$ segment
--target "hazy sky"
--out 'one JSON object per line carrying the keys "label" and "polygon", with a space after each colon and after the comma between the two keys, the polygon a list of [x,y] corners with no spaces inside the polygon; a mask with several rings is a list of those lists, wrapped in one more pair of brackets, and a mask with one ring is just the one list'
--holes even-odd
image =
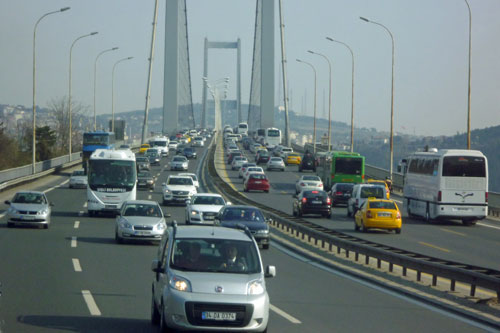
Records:
{"label": "hazy sky", "polygon": [[[318,71],[318,115],[323,113],[323,91],[328,101],[328,69],[324,59],[307,53],[308,48],[326,54],[333,62],[333,119],[349,123],[351,108],[351,55],[344,46],[325,40],[327,35],[350,44],[355,56],[355,126],[388,130],[390,125],[391,67],[391,39],[382,27],[359,20],[359,15],[381,23],[393,32],[395,43],[395,80],[394,103],[396,131],[428,135],[453,134],[466,131],[468,44],[468,13],[465,0],[349,0],[283,0],[285,20],[289,86],[293,108],[300,113],[303,109],[304,97],[307,89],[307,112],[312,115],[313,95],[312,69],[295,61],[297,57],[314,64]],[[111,113],[111,75],[113,64],[124,57],[133,56],[132,60],[120,63],[115,70],[115,112],[144,109],[154,0],[1,0],[0,7],[0,104],[32,105],[32,45],[34,24],[42,14],[70,5],[71,10],[46,17],[39,25],[37,31],[37,104],[44,107],[52,100],[68,95],[69,50],[72,42],[80,36],[97,30],[100,34],[79,40],[73,50],[73,99],[93,108],[93,78],[95,58],[100,51],[116,46],[121,48],[99,58],[97,76],[97,114]],[[242,41],[242,95],[244,104],[248,102],[255,14],[255,0],[187,0],[189,39],[194,103],[201,100],[203,60],[203,38],[218,41],[234,41],[239,37]],[[472,54],[471,95],[472,129],[500,125],[500,37],[500,0],[469,0],[472,13]],[[210,80],[230,76],[230,99],[235,97],[236,52],[232,50],[212,50],[210,51],[209,72]],[[162,107],[165,0],[160,6],[152,91],[152,107]],[[276,87],[280,57],[278,4],[276,0]]]}

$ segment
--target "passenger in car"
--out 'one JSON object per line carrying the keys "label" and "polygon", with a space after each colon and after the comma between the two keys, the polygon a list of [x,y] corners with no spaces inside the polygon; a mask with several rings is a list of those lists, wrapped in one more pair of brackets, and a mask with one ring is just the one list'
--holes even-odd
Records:
{"label": "passenger in car", "polygon": [[178,265],[183,268],[191,270],[203,270],[207,267],[201,258],[201,247],[199,243],[195,242],[189,242],[189,244],[184,243],[182,247],[182,256]]}
{"label": "passenger in car", "polygon": [[223,248],[223,254],[225,257],[225,259],[221,266],[222,269],[226,269],[228,271],[238,272],[242,272],[246,270],[247,266],[246,261],[244,257],[238,256],[238,251],[237,247],[233,244],[226,244]]}

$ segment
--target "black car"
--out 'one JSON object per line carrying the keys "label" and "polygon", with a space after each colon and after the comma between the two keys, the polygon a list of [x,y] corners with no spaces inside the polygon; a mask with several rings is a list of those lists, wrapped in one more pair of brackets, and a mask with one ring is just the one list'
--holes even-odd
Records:
{"label": "black car", "polygon": [[316,172],[316,163],[315,159],[314,154],[310,153],[311,152],[306,152],[302,158],[301,162],[298,169],[299,169],[299,172],[302,172],[304,170],[311,170],[314,172]]}
{"label": "black car", "polygon": [[327,192],[319,190],[310,190],[308,191],[303,191],[298,194],[294,196],[293,209],[293,216],[301,216],[305,214],[318,214],[324,217],[331,218],[331,200],[327,193]]}
{"label": "black car", "polygon": [[331,199],[331,203],[332,207],[341,204],[347,205],[347,203],[350,197],[351,197],[352,191],[354,184],[352,183],[337,183],[332,186],[330,191],[329,194]]}
{"label": "black car", "polygon": [[258,152],[255,158],[255,162],[258,164],[262,163],[266,163],[269,161],[270,157],[270,155],[268,151],[266,150],[262,150]]}
{"label": "black car", "polygon": [[187,146],[186,144],[178,144],[177,148],[176,149],[176,155],[183,155],[184,148],[188,147]]}
{"label": "black car", "polygon": [[136,161],[137,171],[146,170],[150,170],[151,168],[149,160],[149,158],[144,156],[136,156]]}
{"label": "black car", "polygon": [[214,221],[224,227],[234,228],[238,228],[240,225],[248,227],[248,228],[254,237],[257,243],[262,246],[263,249],[268,249],[270,244],[269,227],[267,223],[270,220],[266,220],[263,214],[257,207],[241,205],[232,205],[228,206],[224,206],[219,212]]}
{"label": "black car", "polygon": [[155,183],[154,177],[153,177],[149,171],[139,171],[137,175],[137,184],[138,188],[145,188],[154,189]]}
{"label": "black car", "polygon": [[182,154],[187,158],[190,159],[195,159],[197,158],[197,154],[195,149],[191,147],[185,147]]}

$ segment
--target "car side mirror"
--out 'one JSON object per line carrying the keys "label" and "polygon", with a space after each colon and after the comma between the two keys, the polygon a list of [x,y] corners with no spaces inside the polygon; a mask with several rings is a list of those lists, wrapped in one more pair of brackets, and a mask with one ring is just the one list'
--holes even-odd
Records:
{"label": "car side mirror", "polygon": [[268,223],[272,223],[273,221],[273,219],[271,218],[267,218],[264,220]]}
{"label": "car side mirror", "polygon": [[160,273],[161,272],[161,268],[160,261],[157,259],[153,259],[151,266],[151,270],[156,273]]}
{"label": "car side mirror", "polygon": [[169,218],[171,217],[171,214],[169,213],[164,213],[164,217]]}
{"label": "car side mirror", "polygon": [[49,205],[50,206],[52,207],[56,205],[52,202],[50,202]]}
{"label": "car side mirror", "polygon": [[266,278],[271,278],[276,276],[276,267],[271,265],[267,265],[269,266],[266,266],[265,275]]}
{"label": "car side mirror", "polygon": [[9,200],[5,200],[4,202],[5,204],[10,205],[11,203]]}
{"label": "car side mirror", "polygon": [[190,205],[191,204],[191,200],[189,199],[185,201],[186,205]]}
{"label": "car side mirror", "polygon": [[228,205],[232,205],[232,202],[229,201],[225,204]]}

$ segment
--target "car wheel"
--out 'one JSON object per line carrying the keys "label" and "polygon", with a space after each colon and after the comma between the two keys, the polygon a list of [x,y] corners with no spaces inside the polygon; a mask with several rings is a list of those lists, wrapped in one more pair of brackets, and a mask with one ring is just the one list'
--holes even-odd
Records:
{"label": "car wheel", "polygon": [[363,221],[361,221],[361,230],[364,234],[365,233],[368,231],[368,228],[366,228]]}
{"label": "car wheel", "polygon": [[330,219],[332,214],[331,215],[331,210],[329,213],[328,212],[326,217]]}
{"label": "car wheel", "polygon": [[298,210],[297,213],[300,218],[301,216],[302,218],[303,214],[301,210]]}
{"label": "car wheel", "polygon": [[396,234],[400,234],[401,232],[401,228],[398,228],[394,230]]}
{"label": "car wheel", "polygon": [[350,210],[349,212],[349,207],[347,207],[347,217],[351,217],[352,216]]}
{"label": "car wheel", "polygon": [[151,321],[152,325],[156,326],[160,324],[160,314],[155,304],[154,298],[152,295],[151,310]]}
{"label": "car wheel", "polygon": [[424,219],[425,221],[425,222],[429,223],[430,221],[430,213],[428,208],[427,208]]}
{"label": "car wheel", "polygon": [[463,225],[467,226],[471,226],[476,224],[477,221],[475,220],[467,219],[463,219],[462,221]]}
{"label": "car wheel", "polygon": [[244,192],[248,192],[248,188],[246,187],[244,187]]}
{"label": "car wheel", "polygon": [[88,216],[91,217],[93,217],[95,215],[94,211],[90,210],[88,212]]}
{"label": "car wheel", "polygon": [[7,227],[10,228],[14,226],[14,224],[10,222],[7,222]]}
{"label": "car wheel", "polygon": [[358,223],[354,222],[354,229],[355,231],[359,231],[360,229],[360,227],[356,224]]}
{"label": "car wheel", "polygon": [[294,208],[292,214],[293,216],[297,216],[297,214]]}
{"label": "car wheel", "polygon": [[266,190],[263,192],[268,193],[269,193],[269,190]]}
{"label": "car wheel", "polygon": [[49,228],[49,224],[44,224],[43,227],[43,229],[48,229]]}
{"label": "car wheel", "polygon": [[263,244],[263,249],[269,249],[269,244]]}
{"label": "car wheel", "polygon": [[115,230],[115,242],[118,244],[123,244],[123,239],[120,237],[119,236],[117,232]]}
{"label": "car wheel", "polygon": [[163,206],[166,206],[167,205],[167,201],[163,200],[162,203]]}

